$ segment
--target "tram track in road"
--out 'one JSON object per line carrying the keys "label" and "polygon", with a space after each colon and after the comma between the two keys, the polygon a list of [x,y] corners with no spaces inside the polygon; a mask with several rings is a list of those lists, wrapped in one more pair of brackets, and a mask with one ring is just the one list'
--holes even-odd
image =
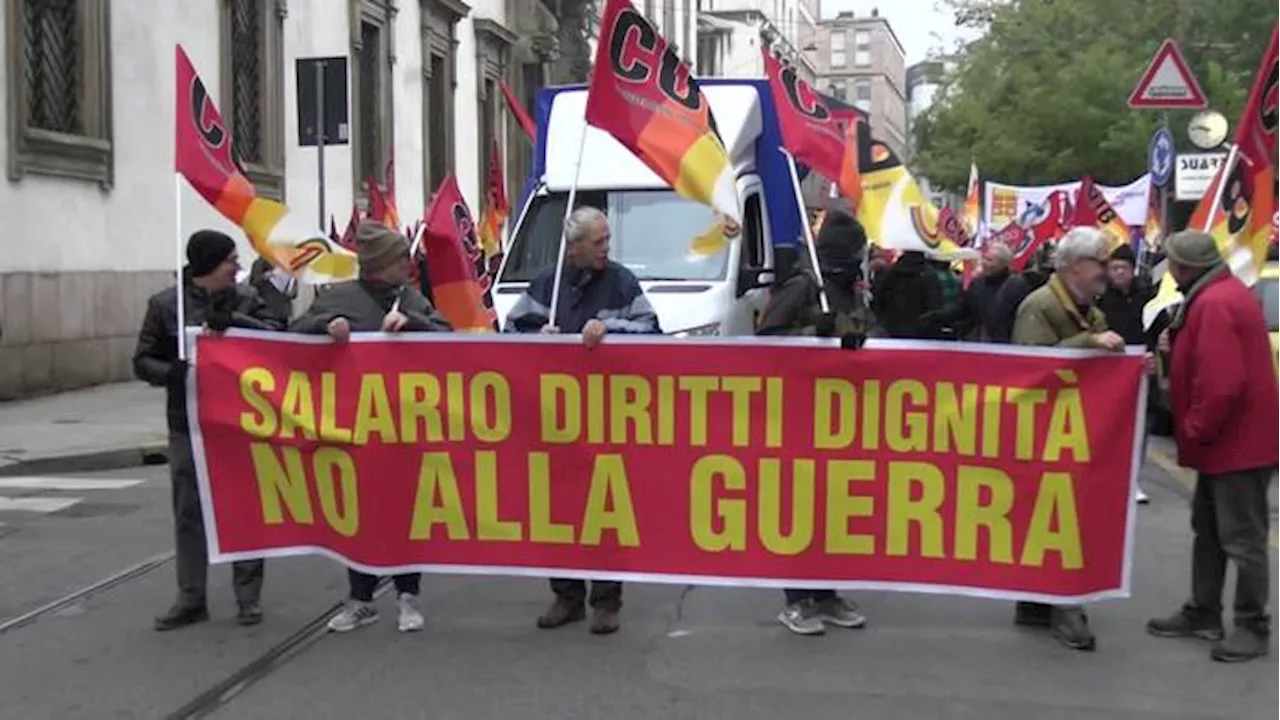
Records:
{"label": "tram track in road", "polygon": [[[309,649],[329,634],[327,623],[342,607],[344,600],[339,600],[314,617],[293,633],[244,664],[221,680],[198,694],[180,708],[165,716],[165,720],[194,720],[211,716],[230,704],[236,697]],[[382,578],[373,595],[375,601],[387,593],[392,587],[391,578]]]}
{"label": "tram track in road", "polygon": [[169,562],[174,556],[174,551],[170,550],[152,556],[88,585],[22,614],[0,621],[0,636],[12,631],[35,623],[45,617],[74,605],[81,601],[138,579]]}

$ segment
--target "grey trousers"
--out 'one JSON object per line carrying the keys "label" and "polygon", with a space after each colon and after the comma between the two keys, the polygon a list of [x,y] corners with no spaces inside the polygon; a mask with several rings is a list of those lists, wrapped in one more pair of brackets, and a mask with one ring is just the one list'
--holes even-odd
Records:
{"label": "grey trousers", "polygon": [[[208,557],[201,502],[190,439],[186,433],[171,433],[169,440],[169,463],[172,486],[172,498],[175,529],[175,561],[178,589],[177,604],[181,607],[202,607],[206,605]],[[259,602],[265,565],[262,560],[233,562],[232,570],[235,599],[240,603]]]}
{"label": "grey trousers", "polygon": [[1187,609],[1216,616],[1221,614],[1223,592],[1228,560],[1235,563],[1237,575],[1234,603],[1234,623],[1264,634],[1270,632],[1270,618],[1267,613],[1270,586],[1268,549],[1269,515],[1267,492],[1272,470],[1264,468],[1218,475],[1198,475],[1192,504],[1191,523],[1194,536],[1192,556],[1192,595]]}

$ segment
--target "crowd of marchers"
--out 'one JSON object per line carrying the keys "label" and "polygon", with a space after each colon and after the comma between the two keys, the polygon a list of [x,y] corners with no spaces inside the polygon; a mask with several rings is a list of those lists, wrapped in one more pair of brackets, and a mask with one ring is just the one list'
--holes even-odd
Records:
{"label": "crowd of marchers", "polygon": [[[1010,248],[995,243],[983,249],[980,273],[967,287],[949,262],[914,251],[892,255],[870,246],[855,218],[834,209],[814,223],[816,268],[801,256],[780,269],[756,325],[757,334],[840,337],[842,348],[859,350],[867,338],[992,342],[1123,352],[1127,346],[1167,347],[1170,403],[1179,463],[1198,472],[1192,508],[1191,593],[1171,615],[1148,621],[1147,631],[1160,637],[1196,637],[1213,641],[1211,656],[1218,661],[1244,661],[1267,654],[1270,641],[1267,489],[1276,466],[1279,393],[1263,313],[1250,291],[1226,267],[1211,235],[1180,232],[1166,239],[1162,252],[1184,298],[1160,339],[1143,332],[1142,309],[1155,292],[1126,245],[1114,250],[1108,237],[1094,228],[1073,228],[1054,246],[1041,248],[1027,269],[1014,273]],[[295,280],[259,259],[241,284],[235,242],[219,232],[202,230],[189,237],[182,282],[150,298],[133,365],[139,378],[167,389],[178,592],[175,604],[155,621],[156,630],[171,630],[207,620],[207,549],[185,402],[189,368],[179,352],[179,291],[185,324],[217,333],[232,327],[328,335],[337,344],[360,332],[450,332],[450,326],[432,307],[429,288],[417,283],[406,237],[376,222],[366,221],[356,231],[360,278],[320,290],[311,306],[295,314]],[[631,271],[610,259],[610,228],[605,213],[584,205],[566,220],[564,268],[549,267],[533,281],[506,318],[504,332],[578,334],[587,349],[595,348],[611,334],[660,334],[658,317]],[[558,628],[590,617],[589,631],[603,635],[618,631],[622,597],[621,582],[551,579],[553,602],[537,620],[538,628]],[[830,590],[787,590],[777,620],[795,634],[821,635],[827,626],[861,628],[868,622],[854,602]],[[1016,606],[1015,623],[1043,628],[1069,649],[1094,650],[1097,644],[1084,607],[1021,602]],[[349,600],[328,624],[337,633],[376,623],[376,577],[348,568]],[[262,560],[233,562],[232,575],[240,625],[261,623]],[[411,573],[392,577],[400,631],[420,631],[426,624],[418,603],[422,575]],[[1224,631],[1222,599],[1228,561],[1236,566],[1232,631]]]}

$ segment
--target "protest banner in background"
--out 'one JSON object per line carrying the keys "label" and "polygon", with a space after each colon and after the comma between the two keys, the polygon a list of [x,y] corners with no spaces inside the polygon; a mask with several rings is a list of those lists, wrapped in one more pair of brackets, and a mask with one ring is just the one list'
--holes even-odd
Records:
{"label": "protest banner in background", "polygon": [[[991,228],[998,229],[1013,221],[1021,219],[1027,211],[1043,204],[1056,191],[1066,191],[1074,205],[1082,181],[1040,186],[1017,186],[988,181],[985,185],[984,220]],[[1150,174],[1145,174],[1127,185],[1121,186],[1096,185],[1106,200],[1127,226],[1140,227],[1146,222],[1150,181]]]}
{"label": "protest banner in background", "polygon": [[750,352],[731,340],[610,339],[591,352],[569,337],[366,336],[340,347],[321,337],[235,333],[198,338],[189,401],[210,552],[214,561],[323,552],[369,572],[423,571],[616,578],[627,580],[751,586],[875,588],[1065,601],[1127,595],[1133,520],[1131,499],[1143,370],[1141,358],[1049,349],[896,343],[860,351],[751,339]]}

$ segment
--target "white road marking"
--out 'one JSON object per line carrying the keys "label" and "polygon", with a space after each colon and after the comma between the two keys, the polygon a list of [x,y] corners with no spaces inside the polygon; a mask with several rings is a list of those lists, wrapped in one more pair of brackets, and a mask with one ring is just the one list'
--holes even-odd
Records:
{"label": "white road marking", "polygon": [[0,496],[0,512],[9,511],[44,513],[52,513],[64,510],[82,501],[84,498],[74,497],[69,498],[55,497],[33,497],[13,498]]}
{"label": "white road marking", "polygon": [[88,478],[0,478],[0,488],[9,489],[61,489],[61,491],[90,491],[90,489],[121,489],[139,486],[147,481],[124,478],[103,480],[95,480]]}
{"label": "white road marking", "polygon": [[50,477],[8,477],[0,478],[0,488],[7,489],[24,489],[66,491],[114,490],[131,487],[142,484],[145,480],[135,479],[101,479]]}

